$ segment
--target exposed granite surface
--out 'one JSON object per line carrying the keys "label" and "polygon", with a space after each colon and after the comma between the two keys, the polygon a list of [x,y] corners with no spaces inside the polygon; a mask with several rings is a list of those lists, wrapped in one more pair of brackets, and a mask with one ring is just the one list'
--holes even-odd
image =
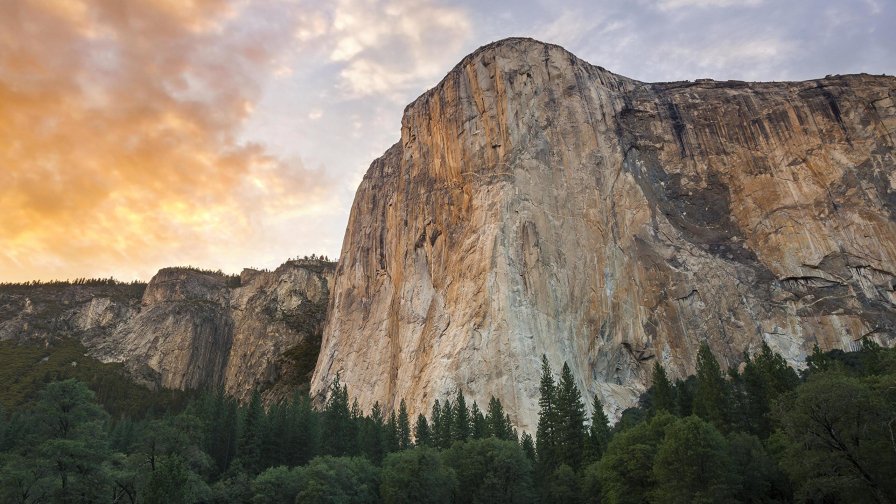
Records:
{"label": "exposed granite surface", "polygon": [[813,346],[846,348],[867,334],[891,345],[896,334],[896,78],[859,74],[788,83],[715,82],[641,83],[584,62],[562,48],[528,39],[508,39],[483,47],[464,59],[434,88],[405,108],[400,141],[372,164],[356,194],[345,238],[312,390],[319,393],[339,374],[365,410],[378,400],[389,409],[405,398],[413,415],[428,409],[433,400],[459,389],[483,406],[494,394],[523,430],[535,430],[540,357],[545,353],[556,369],[568,361],[586,395],[598,393],[613,414],[630,405],[646,385],[654,359],[660,359],[674,377],[693,373],[698,342],[707,341],[725,364],[734,365],[764,341],[798,365]]}

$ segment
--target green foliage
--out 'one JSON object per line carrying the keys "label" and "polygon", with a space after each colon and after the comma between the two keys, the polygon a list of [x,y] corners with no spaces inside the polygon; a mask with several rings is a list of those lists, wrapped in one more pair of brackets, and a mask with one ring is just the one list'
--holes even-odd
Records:
{"label": "green foliage", "polygon": [[436,431],[437,446],[443,449],[447,449],[452,445],[453,437],[454,409],[450,399],[446,399],[441,408]]}
{"label": "green foliage", "polygon": [[252,504],[293,504],[301,488],[299,475],[301,468],[289,468],[285,466],[271,467],[258,475],[252,483],[252,489],[253,495]]}
{"label": "green foliage", "polygon": [[728,425],[728,405],[729,389],[719,365],[708,344],[704,342],[700,346],[697,357],[697,388],[693,408],[696,415],[708,421],[720,429],[726,429]]}
{"label": "green foliage", "polygon": [[558,463],[557,444],[557,425],[558,421],[556,404],[557,398],[556,385],[551,368],[546,356],[542,355],[542,374],[540,383],[539,416],[537,428],[536,442],[539,471],[543,474],[550,474]]}
{"label": "green foliage", "polygon": [[666,428],[675,422],[675,417],[668,413],[661,412],[648,420],[614,436],[598,465],[598,476],[604,500],[611,504],[643,503],[648,501],[648,494],[654,484],[654,460],[665,435]]}
{"label": "green foliage", "polygon": [[263,423],[265,418],[264,411],[261,404],[260,394],[256,391],[252,395],[248,408],[245,411],[242,422],[241,435],[239,441],[239,451],[243,467],[252,475],[257,474],[261,469],[261,455],[263,431],[265,427]]}
{"label": "green foliage", "polygon": [[653,465],[653,476],[655,485],[650,497],[651,502],[660,504],[667,503],[672,504],[684,502],[699,503],[730,502],[733,493],[734,481],[733,466],[729,455],[727,442],[715,427],[696,416],[692,416],[678,420],[666,428],[665,435],[657,450]]}
{"label": "green foliage", "polygon": [[151,475],[144,491],[144,502],[148,504],[189,504],[195,502],[208,491],[206,486],[202,480],[190,470],[184,460],[175,454],[163,458]]}
{"label": "green foliage", "polygon": [[778,402],[775,414],[786,437],[783,441],[783,466],[795,484],[798,498],[810,500],[835,499],[847,502],[891,502],[896,500],[896,446],[893,442],[893,420],[896,416],[896,376],[856,378],[835,370],[811,374],[807,382],[785,396]]}
{"label": "green foliage", "polygon": [[599,476],[599,462],[593,462],[583,468],[580,480],[580,489],[582,501],[590,503],[597,502],[601,502],[602,489]]}
{"label": "green foliage", "polygon": [[534,501],[532,464],[516,442],[492,438],[456,443],[442,454],[445,464],[453,470],[457,477],[458,491],[455,495],[454,502],[461,503],[525,503]]}
{"label": "green foliage", "polygon": [[390,454],[384,461],[382,467],[380,493],[385,504],[413,504],[425,502],[436,504],[450,502],[457,486],[457,480],[453,471],[444,465],[437,450],[425,447],[419,447],[411,450]]}
{"label": "green foliage", "polygon": [[323,413],[323,426],[322,430],[324,445],[324,453],[331,455],[338,455],[349,454],[354,446],[353,432],[347,387],[341,384],[339,375],[330,387],[330,394]]}
{"label": "green foliage", "polygon": [[138,418],[157,416],[169,410],[181,410],[190,398],[190,394],[180,391],[150,391],[134,383],[125,373],[121,364],[105,364],[87,355],[87,350],[78,340],[64,338],[44,347],[16,343],[11,341],[0,341],[0,384],[0,406],[10,410],[17,410],[35,401],[39,393],[48,383],[70,379],[75,379],[86,384],[95,394],[96,399],[113,418],[127,417]]}
{"label": "green foliage", "polygon": [[452,434],[453,441],[466,441],[470,436],[470,429],[471,423],[470,416],[470,412],[467,407],[465,399],[459,388],[458,390],[453,413]]}
{"label": "green foliage", "polygon": [[528,432],[523,432],[520,441],[520,446],[526,456],[532,463],[536,463],[536,452],[534,439],[532,437]]}
{"label": "green foliage", "polygon": [[558,461],[569,466],[574,470],[578,470],[582,465],[586,431],[584,424],[585,418],[584,405],[579,391],[575,383],[571,370],[568,365],[564,362],[557,392],[557,408],[556,444]]}
{"label": "green foliage", "polygon": [[542,501],[549,504],[575,504],[582,501],[581,491],[579,487],[579,481],[574,470],[568,465],[564,463],[559,466],[549,477],[546,485],[547,490]]}
{"label": "green foliage", "polygon": [[471,426],[471,430],[470,434],[473,439],[482,439],[489,436],[488,424],[484,415],[475,401],[471,408],[470,418]]}
{"label": "green foliage", "polygon": [[357,457],[336,457],[326,456],[317,458],[297,471],[298,486],[300,490],[295,500],[296,504],[316,504],[333,503],[360,504],[375,503],[379,501],[379,470],[365,458]]}
{"label": "green foliage", "polygon": [[486,427],[488,436],[503,440],[515,440],[512,424],[506,414],[500,401],[496,398],[492,397],[489,402],[487,414],[485,418]]}
{"label": "green foliage", "polygon": [[[0,407],[0,502],[380,502],[534,502],[654,502],[896,502],[896,450],[892,435],[896,408],[896,352],[866,340],[858,353],[814,352],[811,365],[801,378],[767,346],[725,377],[705,345],[698,360],[698,375],[662,387],[661,368],[654,367],[654,385],[637,407],[626,410],[613,430],[596,396],[589,428],[585,431],[581,398],[567,365],[556,383],[544,358],[542,388],[550,396],[540,401],[539,433],[547,437],[537,440],[524,431],[519,439],[499,400],[492,398],[484,415],[475,404],[468,412],[463,395],[433,406],[433,417],[417,416],[415,430],[418,448],[411,448],[409,415],[404,401],[385,418],[379,403],[366,416],[337,380],[321,412],[313,408],[309,396],[299,393],[289,401],[263,406],[257,394],[245,405],[219,392],[198,394],[183,407],[159,409],[165,414],[110,416],[98,401],[101,395],[79,380],[51,381],[8,411]],[[693,410],[704,416],[672,416]],[[671,412],[656,405],[671,402],[675,405]]]}
{"label": "green foliage", "polygon": [[386,427],[379,402],[375,402],[372,408],[370,416],[361,420],[363,422],[359,431],[362,438],[359,443],[362,448],[364,454],[377,465],[381,463],[388,450],[386,435]]}
{"label": "green foliage", "polygon": [[783,357],[773,352],[767,344],[763,343],[761,352],[754,358],[746,355],[743,373],[739,376],[735,374],[732,380],[735,386],[738,406],[738,417],[740,430],[752,433],[763,438],[768,437],[772,431],[772,420],[770,416],[771,406],[781,395],[795,388],[799,383],[799,378],[795,371],[789,367]]}
{"label": "green foliage", "polygon": [[676,397],[671,383],[669,380],[665,370],[658,360],[654,362],[652,374],[652,395],[651,399],[653,412],[666,411],[675,414],[677,411]]}
{"label": "green foliage", "polygon": [[403,398],[400,403],[397,425],[398,449],[401,450],[407,450],[412,446],[411,441],[411,429],[406,404]]}
{"label": "green foliage", "polygon": [[432,446],[432,442],[431,433],[428,421],[424,415],[420,414],[417,419],[414,430],[415,442],[416,446]]}
{"label": "green foliage", "polygon": [[25,456],[15,453],[8,453],[0,456],[0,502],[11,503],[34,504],[48,501],[55,488],[55,481],[49,468],[34,456]]}
{"label": "green foliage", "polygon": [[611,437],[611,431],[608,418],[603,408],[603,404],[599,397],[594,395],[592,405],[592,415],[585,446],[585,459],[586,463],[592,463],[598,461],[606,450]]}
{"label": "green foliage", "polygon": [[792,500],[792,492],[785,474],[781,470],[776,460],[769,455],[760,439],[753,435],[740,432],[736,432],[728,436],[729,454],[736,476],[734,501],[760,503],[787,502]]}

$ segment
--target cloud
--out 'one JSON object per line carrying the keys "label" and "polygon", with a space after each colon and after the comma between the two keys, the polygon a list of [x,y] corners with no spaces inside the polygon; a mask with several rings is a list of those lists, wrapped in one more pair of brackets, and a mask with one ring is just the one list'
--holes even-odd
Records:
{"label": "cloud", "polygon": [[448,6],[429,0],[339,0],[333,3],[305,2],[303,6],[307,11],[295,37],[303,44],[323,48],[331,62],[337,65],[341,82],[340,89],[345,97],[353,98],[377,95],[403,101],[411,89],[422,91],[421,86],[431,85],[455,63],[459,53],[473,35],[473,24],[467,11],[459,6]]}
{"label": "cloud", "polygon": [[266,227],[282,227],[284,219],[326,210],[332,181],[320,170],[309,170],[298,160],[282,160],[269,153],[263,145],[239,142],[240,127],[251,114],[265,79],[278,71],[278,55],[294,40],[294,6],[275,2],[248,4],[216,0],[120,2],[113,0],[0,2],[0,215],[0,281],[101,275],[144,278],[162,265],[188,263],[232,268],[263,253],[266,238],[283,247],[282,237],[266,235]]}
{"label": "cloud", "polygon": [[657,7],[662,10],[671,10],[692,7],[710,8],[717,7],[754,7],[762,4],[765,0],[657,0]]}
{"label": "cloud", "polygon": [[662,81],[704,78],[754,80],[797,80],[815,78],[834,73],[892,73],[896,67],[896,53],[888,49],[896,43],[896,32],[889,28],[896,20],[896,4],[870,0],[792,0],[785,2],[771,2],[763,0],[606,0],[595,2],[572,0],[559,9],[544,1],[535,21],[520,14],[514,21],[547,41],[559,43],[582,58],[624,75],[646,81]]}

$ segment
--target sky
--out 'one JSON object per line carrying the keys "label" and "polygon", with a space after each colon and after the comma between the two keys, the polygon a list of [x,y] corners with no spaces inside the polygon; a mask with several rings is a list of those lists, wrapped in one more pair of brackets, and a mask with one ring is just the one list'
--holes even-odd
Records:
{"label": "sky", "polygon": [[0,0],[0,282],[93,277],[148,280],[160,267],[189,265],[238,273],[243,267],[272,268],[293,257],[316,254],[338,257],[353,195],[369,163],[399,139],[403,107],[436,83],[465,55],[489,42],[510,36],[526,36],[561,45],[587,61],[644,82],[699,79],[800,80],[847,73],[896,74],[896,0],[598,0],[582,1],[287,0]]}

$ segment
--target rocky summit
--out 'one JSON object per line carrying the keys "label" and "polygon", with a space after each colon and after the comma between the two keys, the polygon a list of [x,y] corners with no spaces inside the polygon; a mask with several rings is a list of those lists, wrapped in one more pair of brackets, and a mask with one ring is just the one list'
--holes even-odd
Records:
{"label": "rocky summit", "polygon": [[586,398],[597,393],[613,414],[633,404],[646,386],[654,360],[679,378],[694,372],[697,346],[705,340],[724,365],[735,366],[764,342],[798,367],[816,343],[823,349],[850,348],[864,336],[892,346],[896,330],[896,78],[867,75],[834,76],[802,82],[760,83],[711,81],[646,83],[620,76],[581,60],[562,48],[529,39],[509,39],[485,46],[465,58],[438,84],[404,109],[400,140],[371,165],[356,194],[335,278],[312,392],[322,394],[338,375],[365,410],[378,401],[388,410],[405,398],[412,414],[427,412],[433,401],[459,390],[483,407],[492,395],[500,399],[520,429],[535,431],[541,355],[557,370],[566,361]]}

